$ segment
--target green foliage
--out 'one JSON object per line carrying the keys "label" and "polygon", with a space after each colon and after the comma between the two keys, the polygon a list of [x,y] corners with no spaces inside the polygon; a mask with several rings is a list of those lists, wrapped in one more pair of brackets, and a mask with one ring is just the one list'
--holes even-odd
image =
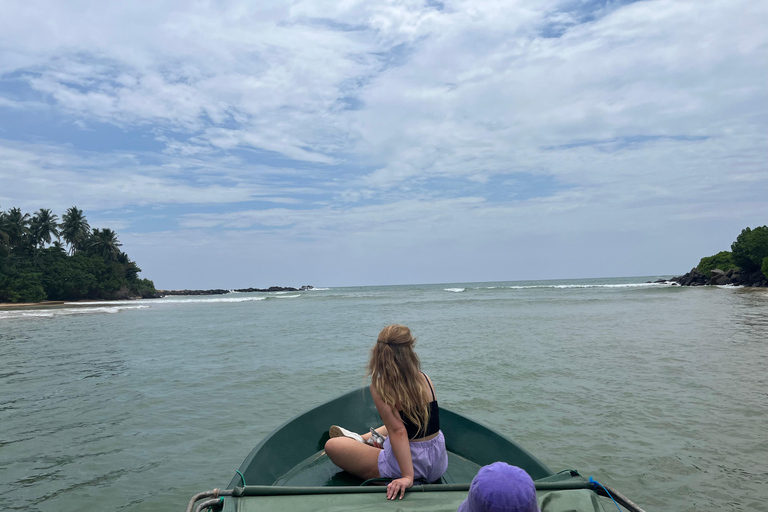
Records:
{"label": "green foliage", "polygon": [[768,257],[767,257],[765,258],[764,258],[762,263],[761,270],[764,276],[768,279]]}
{"label": "green foliage", "polygon": [[722,251],[712,256],[705,257],[701,259],[697,267],[702,274],[709,277],[711,270],[718,268],[724,271],[732,268],[736,268],[738,266],[733,262],[732,253],[728,251]]}
{"label": "green foliage", "polygon": [[41,277],[40,273],[36,272],[30,262],[22,260],[11,260],[6,258],[0,265],[0,302],[20,303],[29,302],[38,302],[44,300],[46,295],[41,282]]}
{"label": "green foliage", "polygon": [[[110,229],[90,229],[82,211],[73,206],[65,214],[61,226],[57,222],[57,216],[47,209],[40,209],[31,219],[18,208],[12,208],[6,212],[0,212],[0,302],[38,302],[44,300],[119,299],[139,296],[150,297],[156,293],[153,281],[138,278],[141,268],[119,249],[121,245],[115,232]],[[67,254],[62,244],[56,241],[49,247],[44,247],[60,236],[69,244],[71,256]]]}
{"label": "green foliage", "polygon": [[43,209],[41,208],[33,217],[30,223],[30,232],[33,246],[42,246],[46,243],[51,244],[52,237],[59,238],[58,223],[57,224],[58,217],[52,213],[50,209]]}
{"label": "green foliage", "polygon": [[75,206],[67,210],[62,218],[61,229],[61,236],[70,247],[70,254],[80,250],[84,249],[85,242],[88,238],[90,234],[90,227],[82,211]]}
{"label": "green foliage", "polygon": [[763,226],[753,229],[745,228],[731,246],[733,262],[747,272],[753,272],[761,268],[764,258],[768,257],[768,226]]}
{"label": "green foliage", "polygon": [[18,208],[11,208],[4,214],[4,230],[9,239],[9,245],[12,247],[23,247],[30,239],[29,218],[29,214],[24,213]]}
{"label": "green foliage", "polygon": [[117,261],[121,254],[119,247],[122,245],[119,241],[115,232],[110,229],[106,228],[101,230],[97,229],[93,229],[91,237],[87,240],[87,244],[89,253],[94,253],[99,255],[106,260],[111,261]]}
{"label": "green foliage", "polygon": [[143,297],[150,297],[156,294],[156,289],[154,283],[150,280],[145,278],[143,279],[137,279],[135,285],[137,294]]}

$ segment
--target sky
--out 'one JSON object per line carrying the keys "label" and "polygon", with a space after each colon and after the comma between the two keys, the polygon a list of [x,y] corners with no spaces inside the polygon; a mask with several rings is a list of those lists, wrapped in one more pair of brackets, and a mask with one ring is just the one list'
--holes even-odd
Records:
{"label": "sky", "polygon": [[708,255],[727,249],[742,229],[768,223],[768,1],[714,0],[293,1],[184,1],[126,2],[6,0],[0,20],[0,210],[17,207],[28,213],[48,207],[60,216],[72,205],[83,209],[92,227],[115,229],[127,253],[159,289],[288,286],[345,286],[683,274]]}

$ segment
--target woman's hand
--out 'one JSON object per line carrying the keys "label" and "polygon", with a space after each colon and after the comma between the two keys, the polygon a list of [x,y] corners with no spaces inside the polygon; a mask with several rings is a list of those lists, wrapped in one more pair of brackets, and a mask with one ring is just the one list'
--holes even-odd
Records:
{"label": "woman's hand", "polygon": [[404,496],[405,490],[413,485],[413,479],[409,477],[402,477],[392,481],[387,485],[387,500],[393,500],[397,498],[399,492],[401,500]]}

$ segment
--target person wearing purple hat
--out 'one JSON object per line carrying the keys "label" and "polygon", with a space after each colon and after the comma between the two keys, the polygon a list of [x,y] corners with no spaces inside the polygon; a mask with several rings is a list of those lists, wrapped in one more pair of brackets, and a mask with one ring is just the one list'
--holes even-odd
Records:
{"label": "person wearing purple hat", "polygon": [[520,468],[503,462],[495,462],[495,463],[482,467],[471,483],[467,499],[459,505],[458,512],[540,512],[537,502],[535,484],[527,472]]}

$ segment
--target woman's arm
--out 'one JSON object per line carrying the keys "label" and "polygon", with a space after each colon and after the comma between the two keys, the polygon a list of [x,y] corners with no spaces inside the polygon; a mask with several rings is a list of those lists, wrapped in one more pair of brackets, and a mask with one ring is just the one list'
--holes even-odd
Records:
{"label": "woman's arm", "polygon": [[413,485],[414,473],[410,449],[410,444],[406,430],[399,413],[393,407],[386,404],[381,398],[372,386],[370,388],[373,399],[379,413],[387,429],[392,449],[401,471],[401,478],[394,480],[387,485],[387,499],[395,499],[399,493],[401,500],[406,489]]}

